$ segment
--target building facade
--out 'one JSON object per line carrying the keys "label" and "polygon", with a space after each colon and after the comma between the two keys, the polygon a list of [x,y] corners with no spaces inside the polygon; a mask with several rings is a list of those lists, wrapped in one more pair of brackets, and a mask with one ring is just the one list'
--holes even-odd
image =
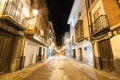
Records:
{"label": "building facade", "polygon": [[[119,56],[120,56],[118,52],[119,52],[119,32],[120,18],[119,13],[120,15],[120,1],[118,0],[85,0],[83,1],[79,0],[75,0],[74,3],[68,22],[69,25],[70,23],[70,33],[71,41],[72,45],[71,46],[74,51],[72,51],[76,53],[75,57],[79,59],[77,59],[89,64],[94,65],[95,68],[111,72],[112,71],[120,72],[120,67],[119,62],[120,64]],[[114,5],[112,6],[112,8],[110,4]],[[78,53],[79,51],[80,53],[80,54]],[[81,54],[82,52],[82,56]],[[83,57],[80,57],[81,56]]]}
{"label": "building facade", "polygon": [[51,21],[49,21],[49,29],[48,42],[48,57],[50,57],[55,54],[52,52],[54,51],[56,44],[56,37],[55,32],[53,28],[53,25]]}
{"label": "building facade", "polygon": [[[32,7],[34,10],[34,6],[36,7],[36,5],[33,4],[37,4],[36,3],[39,5],[38,8],[39,6],[42,11],[39,12],[37,16],[30,19],[26,20],[26,39],[24,51],[23,56],[22,63],[21,63],[23,67],[25,67],[33,64],[39,61],[43,61],[42,62],[46,60],[48,55],[47,52],[48,54],[48,47],[49,31],[49,22],[48,15],[48,11],[46,6],[47,6],[45,1],[40,0],[40,1],[35,2],[33,3],[30,11],[31,11],[32,11]],[[30,17],[35,15],[32,14],[32,12],[30,12]],[[42,3],[40,4],[38,4],[38,3]]]}
{"label": "building facade", "polygon": [[71,49],[72,49],[71,53],[73,57],[74,58],[79,61],[81,61],[92,66],[94,65],[93,55],[92,50],[92,45],[90,41],[90,37],[88,23],[87,12],[86,8],[86,4],[85,0],[75,0],[69,17],[68,24],[70,24],[71,41]]}
{"label": "building facade", "polygon": [[[120,60],[119,61],[120,56],[119,53],[118,53],[120,49],[118,48],[119,46],[119,30],[120,18],[119,13],[120,15],[120,10],[119,5],[120,7],[119,0],[90,0],[88,1],[86,0],[87,9],[89,21],[90,31],[91,35],[91,39],[93,47],[95,62],[95,66],[96,68],[111,72],[111,71],[115,71],[120,72],[120,64],[119,66]],[[111,6],[110,4],[112,4],[112,8]]]}
{"label": "building facade", "polygon": [[[0,74],[16,71],[30,65],[35,63],[39,61],[44,61],[47,59],[48,55],[48,51],[49,29],[49,21],[48,14],[47,5],[45,0],[37,0],[33,2],[30,2],[30,0],[0,0]],[[35,9],[39,10],[38,11],[38,14],[39,15],[35,16],[32,11]]]}
{"label": "building facade", "polygon": [[25,39],[24,38],[24,32],[26,28],[25,27],[23,24],[23,19],[29,15],[29,11],[30,5],[29,1],[25,0],[0,0],[0,74],[2,74],[8,72],[12,72],[18,70],[19,70],[20,66],[21,55],[24,47],[23,47]]}
{"label": "building facade", "polygon": [[65,46],[64,55],[67,57],[71,57],[72,55],[70,52],[70,32],[69,31],[65,33],[64,38],[64,48]]}

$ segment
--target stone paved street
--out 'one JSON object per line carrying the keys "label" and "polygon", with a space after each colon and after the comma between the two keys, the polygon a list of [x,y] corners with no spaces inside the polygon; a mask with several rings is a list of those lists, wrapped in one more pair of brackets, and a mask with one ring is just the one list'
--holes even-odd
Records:
{"label": "stone paved street", "polygon": [[26,68],[22,70],[16,72],[5,74],[0,76],[0,80],[120,80],[120,78],[117,78],[119,77],[113,75],[106,72],[97,70],[89,66],[76,61],[71,59],[69,59],[63,56],[55,56],[50,58],[44,63],[38,63],[32,66]]}

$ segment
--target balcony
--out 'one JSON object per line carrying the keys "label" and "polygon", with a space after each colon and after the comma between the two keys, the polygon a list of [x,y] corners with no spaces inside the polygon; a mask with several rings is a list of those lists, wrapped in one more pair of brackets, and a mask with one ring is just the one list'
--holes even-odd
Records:
{"label": "balcony", "polygon": [[106,15],[102,15],[98,17],[91,25],[91,30],[92,36],[93,36],[97,35],[101,33],[105,33],[109,31],[109,23]]}
{"label": "balcony", "polygon": [[5,5],[4,10],[2,14],[2,15],[1,19],[11,26],[12,27],[18,30],[25,30],[25,26],[24,28],[23,23],[24,15],[22,13],[22,9],[23,5],[20,1],[18,2],[12,1],[8,1]]}
{"label": "balcony", "polygon": [[35,18],[28,20],[28,22],[26,24],[26,33],[28,38],[37,42],[43,45],[47,46],[47,43],[46,34],[43,28],[43,26],[40,26],[43,24],[40,24],[40,21],[38,17],[36,18]]}
{"label": "balcony", "polygon": [[75,35],[76,39],[75,37],[76,42],[80,42],[80,41],[84,40],[84,36],[83,25],[83,20],[79,20],[76,25],[75,29],[75,33],[76,37]]}

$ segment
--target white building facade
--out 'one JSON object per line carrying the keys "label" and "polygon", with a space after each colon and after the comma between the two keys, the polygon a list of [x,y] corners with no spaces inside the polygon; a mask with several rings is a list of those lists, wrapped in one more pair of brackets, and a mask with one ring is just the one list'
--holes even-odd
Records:
{"label": "white building facade", "polygon": [[93,60],[92,45],[90,41],[90,37],[88,23],[87,13],[85,0],[75,0],[69,17],[68,24],[70,24],[70,31],[71,45],[71,49],[72,49],[71,53],[72,57],[76,59],[77,60],[81,61],[85,63],[93,66],[94,64]]}

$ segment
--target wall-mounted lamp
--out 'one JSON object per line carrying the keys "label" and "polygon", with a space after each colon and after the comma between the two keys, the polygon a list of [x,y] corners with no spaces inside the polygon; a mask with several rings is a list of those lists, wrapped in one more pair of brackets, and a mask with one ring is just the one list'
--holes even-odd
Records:
{"label": "wall-mounted lamp", "polygon": [[36,16],[38,15],[38,10],[37,9],[33,9],[33,15]]}
{"label": "wall-mounted lamp", "polygon": [[37,9],[33,9],[32,14],[33,12],[33,16],[31,17],[25,17],[24,21],[29,20],[35,18],[38,14],[38,10]]}

